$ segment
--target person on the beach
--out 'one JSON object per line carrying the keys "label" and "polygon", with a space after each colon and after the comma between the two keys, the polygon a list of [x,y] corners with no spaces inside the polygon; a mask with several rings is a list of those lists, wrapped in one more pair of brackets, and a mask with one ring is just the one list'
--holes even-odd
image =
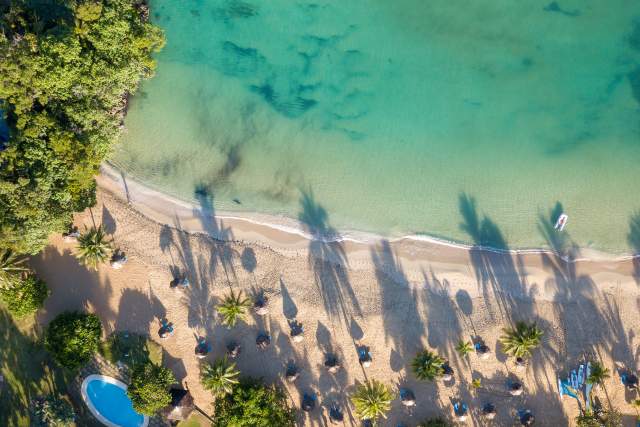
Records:
{"label": "person on the beach", "polygon": [[161,327],[158,332],[159,336],[161,339],[165,339],[173,335],[174,331],[173,323],[168,322],[166,319],[161,322]]}

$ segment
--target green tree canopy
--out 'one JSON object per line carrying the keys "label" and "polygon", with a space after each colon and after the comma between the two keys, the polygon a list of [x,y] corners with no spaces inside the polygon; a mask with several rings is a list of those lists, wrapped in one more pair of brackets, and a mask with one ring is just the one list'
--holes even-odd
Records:
{"label": "green tree canopy", "polygon": [[75,413],[71,404],[65,399],[50,395],[44,398],[38,399],[33,403],[33,410],[35,417],[32,421],[32,425],[39,427],[70,427],[74,425],[75,417]]}
{"label": "green tree canopy", "polygon": [[30,275],[18,277],[9,284],[0,288],[0,298],[10,312],[17,317],[23,317],[33,313],[43,306],[45,299],[49,296],[49,291],[44,281],[40,280],[35,275],[31,274]]}
{"label": "green tree canopy", "polygon": [[131,377],[131,382],[128,388],[127,393],[133,403],[133,408],[139,413],[152,416],[159,410],[168,405],[171,401],[171,396],[169,390],[169,386],[175,382],[174,374],[168,369],[152,363],[138,364],[134,368]]}
{"label": "green tree canopy", "polygon": [[235,363],[230,363],[225,356],[224,358],[218,359],[212,364],[206,363],[201,366],[201,381],[204,388],[212,392],[213,396],[220,397],[232,393],[234,387],[238,382],[237,377],[241,374],[236,368]]}
{"label": "green tree canopy", "polygon": [[232,393],[215,400],[213,427],[269,427],[273,426],[286,427],[293,427],[295,423],[294,410],[288,406],[284,393],[276,387],[267,386],[253,380],[246,380],[235,386]]}
{"label": "green tree canopy", "polygon": [[76,369],[88,361],[96,352],[99,346],[102,330],[101,324],[99,319],[96,315],[78,312],[64,312],[56,317],[49,325],[46,331],[45,338],[45,346],[59,364],[70,369]]}
{"label": "green tree canopy", "polygon": [[155,64],[150,54],[162,48],[163,38],[161,31],[147,21],[148,12],[139,0],[104,0],[97,2],[78,0],[53,0],[46,2],[27,2],[20,0],[0,1],[0,106],[9,127],[9,139],[0,150],[0,247],[11,248],[20,253],[36,253],[43,247],[49,234],[56,231],[63,231],[73,212],[82,210],[95,203],[95,182],[93,177],[119,134],[127,97],[137,89],[140,79],[152,76]]}

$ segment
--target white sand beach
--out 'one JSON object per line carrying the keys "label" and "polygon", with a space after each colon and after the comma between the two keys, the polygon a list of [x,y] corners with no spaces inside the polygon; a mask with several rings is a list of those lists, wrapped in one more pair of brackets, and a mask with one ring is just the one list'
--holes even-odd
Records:
{"label": "white sand beach", "polygon": [[[627,415],[626,422],[631,426],[636,415],[629,402],[636,398],[621,386],[618,371],[637,371],[640,295],[632,259],[615,259],[604,254],[582,253],[577,262],[567,262],[547,252],[501,253],[413,239],[352,241],[314,241],[296,230],[298,225],[284,221],[279,229],[267,225],[258,215],[250,220],[222,215],[211,218],[200,210],[128,181],[126,190],[117,176],[107,170],[99,177],[98,206],[77,216],[76,225],[102,224],[130,260],[122,270],[112,270],[107,264],[94,273],[79,265],[73,255],[74,247],[56,236],[32,264],[53,290],[39,318],[45,323],[65,309],[85,309],[99,314],[107,334],[119,329],[147,333],[165,348],[165,363],[192,392],[198,406],[210,412],[212,397],[199,385],[199,362],[194,355],[197,336],[204,336],[214,345],[208,361],[224,354],[227,342],[238,341],[243,348],[237,364],[244,375],[258,376],[285,387],[293,405],[299,407],[302,393],[317,393],[319,405],[311,414],[300,414],[300,425],[328,425],[328,406],[335,401],[345,409],[345,425],[358,425],[347,399],[357,382],[373,377],[395,388],[406,387],[414,391],[418,405],[409,411],[396,399],[385,425],[415,425],[428,416],[452,416],[452,400],[462,399],[474,412],[467,425],[484,425],[477,415],[484,403],[496,404],[498,425],[514,425],[517,410],[530,409],[541,426],[571,425],[579,410],[575,400],[557,396],[557,373],[565,375],[586,358],[599,358],[613,372],[605,387],[596,393],[605,405],[609,403]],[[501,350],[498,341],[503,328],[518,320],[535,321],[545,330],[543,344],[521,372]],[[231,287],[252,295],[262,290],[269,299],[270,313],[263,317],[252,313],[248,321],[228,330],[217,322],[215,306]],[[448,359],[455,372],[452,382],[423,383],[414,378],[409,365],[416,352],[426,346]],[[489,360],[459,357],[453,349],[460,340],[482,340],[493,351]],[[302,214],[317,219],[306,224],[308,236],[330,228],[330,221],[311,200]],[[373,365],[365,370],[359,365],[356,348],[359,344],[371,348]],[[170,339],[160,341],[157,332],[162,317],[174,323],[177,331]],[[329,353],[337,354],[344,367],[336,374],[327,373],[322,364]],[[187,273],[192,285],[186,292],[168,287],[177,272]],[[288,336],[293,319],[303,324],[306,340],[294,344]],[[284,381],[285,368],[292,361],[303,370],[299,379],[291,385]],[[505,390],[508,379],[522,381],[525,392],[514,398]],[[264,352],[257,349],[254,341],[260,331],[271,335],[271,345]],[[472,391],[471,380],[482,378],[482,388]]]}

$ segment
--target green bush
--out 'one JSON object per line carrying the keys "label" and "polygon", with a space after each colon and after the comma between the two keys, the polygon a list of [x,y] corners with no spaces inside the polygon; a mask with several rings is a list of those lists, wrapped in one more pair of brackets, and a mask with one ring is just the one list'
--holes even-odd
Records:
{"label": "green bush", "polygon": [[10,284],[4,287],[0,288],[0,298],[10,312],[17,317],[23,317],[35,312],[43,306],[45,300],[49,295],[50,292],[45,283],[32,274],[22,278],[17,278]]}
{"label": "green bush", "polygon": [[97,315],[77,312],[64,312],[56,317],[48,326],[45,336],[45,346],[59,364],[70,369],[76,369],[90,360],[98,349],[102,331],[100,320]]}
{"label": "green bush", "polygon": [[35,400],[33,406],[34,419],[32,419],[32,425],[35,427],[68,427],[73,425],[75,418],[75,414],[72,406],[67,400],[50,395],[44,398]]}
{"label": "green bush", "polygon": [[235,386],[232,393],[227,395],[223,398],[216,399],[214,406],[213,427],[269,427],[273,426],[288,427],[295,425],[295,411],[288,406],[286,397],[282,391],[277,388],[264,385],[254,380],[246,380]]}
{"label": "green bush", "polygon": [[130,384],[127,391],[128,395],[133,403],[133,408],[139,413],[151,416],[171,402],[171,396],[169,392],[169,386],[175,382],[175,379],[172,372],[168,369],[152,363],[138,364],[133,369]]}
{"label": "green bush", "polygon": [[103,357],[115,364],[120,361],[132,368],[136,365],[150,362],[157,364],[161,364],[162,360],[162,347],[157,343],[146,336],[123,331],[118,331],[109,336],[109,338],[100,345],[100,352]]}
{"label": "green bush", "polygon": [[0,106],[9,128],[9,139],[0,155],[0,247],[13,249],[20,253],[35,253],[42,249],[51,233],[64,231],[73,214],[95,204],[95,182],[93,177],[119,135],[128,96],[136,92],[140,79],[152,77],[155,64],[151,55],[160,49],[164,43],[161,31],[147,20],[148,13],[140,0],[112,0],[96,2],[56,0],[46,2],[14,0],[0,1]]}

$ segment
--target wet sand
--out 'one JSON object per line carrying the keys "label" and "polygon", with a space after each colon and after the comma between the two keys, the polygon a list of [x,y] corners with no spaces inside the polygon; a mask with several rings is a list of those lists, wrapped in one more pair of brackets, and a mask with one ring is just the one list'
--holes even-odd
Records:
{"label": "wet sand", "polygon": [[[118,247],[126,252],[130,262],[120,271],[104,266],[94,273],[78,265],[73,255],[74,247],[53,236],[49,247],[32,261],[35,268],[54,290],[39,318],[44,323],[63,310],[84,308],[101,316],[106,334],[118,329],[148,333],[165,347],[165,363],[191,390],[199,406],[209,411],[212,398],[198,383],[199,361],[193,356],[197,336],[205,336],[214,345],[209,361],[224,354],[226,344],[233,339],[243,347],[237,364],[243,373],[285,385],[294,406],[299,407],[302,393],[317,393],[320,406],[313,413],[299,415],[302,425],[327,425],[329,404],[336,401],[346,410],[345,425],[359,425],[349,411],[348,396],[356,382],[372,377],[393,386],[411,388],[417,396],[417,406],[409,411],[396,399],[385,425],[415,425],[430,415],[452,416],[452,400],[463,399],[474,412],[467,424],[483,426],[476,413],[487,401],[497,405],[497,425],[513,425],[517,409],[532,409],[540,425],[567,425],[578,413],[576,401],[557,396],[557,372],[565,374],[586,357],[599,357],[613,373],[605,388],[597,393],[603,402],[610,401],[632,421],[631,396],[621,387],[616,369],[637,370],[640,294],[633,273],[633,260],[603,258],[568,263],[548,253],[501,253],[405,239],[392,242],[374,239],[367,242],[310,240],[295,232],[290,233],[243,219],[212,217],[189,205],[171,204],[129,184],[129,205],[124,189],[104,175],[99,178],[98,206],[76,217],[76,224],[102,223]],[[517,320],[537,321],[545,332],[544,341],[524,371],[518,371],[496,344],[503,328]],[[232,286],[250,295],[262,291],[269,297],[270,313],[266,316],[250,315],[247,320],[229,331],[219,324],[214,307]],[[424,346],[435,350],[448,359],[455,372],[453,382],[422,383],[409,370],[411,358]],[[460,340],[482,339],[492,350],[491,358],[481,361],[474,355],[461,359],[453,349]],[[310,201],[301,215],[320,219],[306,230],[310,235],[330,228],[329,218],[313,215],[322,210]],[[344,366],[338,374],[328,374],[322,365],[328,353],[337,353]],[[356,345],[370,346],[374,364],[364,371],[358,361]],[[176,333],[168,340],[159,340],[157,330],[162,317],[176,324]],[[193,285],[185,291],[168,288],[174,273],[185,272]],[[282,377],[290,360],[301,366],[302,374],[295,384],[287,384]],[[293,343],[289,337],[290,323],[295,319],[304,325],[305,342]],[[507,378],[517,378],[524,383],[524,395],[512,398],[506,391]],[[272,344],[266,351],[256,350],[255,339],[259,332],[269,333]],[[472,378],[483,378],[479,391],[470,390]]]}

